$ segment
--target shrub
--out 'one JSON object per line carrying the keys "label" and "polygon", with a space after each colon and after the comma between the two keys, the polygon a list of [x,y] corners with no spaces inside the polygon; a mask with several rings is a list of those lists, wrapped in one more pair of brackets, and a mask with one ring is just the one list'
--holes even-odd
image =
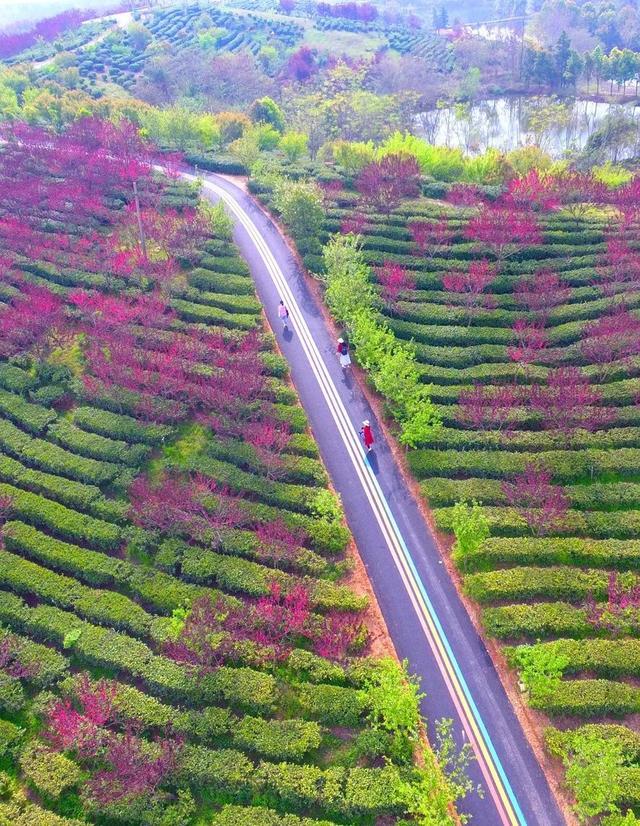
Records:
{"label": "shrub", "polygon": [[[0,720],[0,758],[8,757],[13,757],[17,750],[24,734],[24,730],[9,721],[4,720]],[[3,797],[2,791],[0,788],[0,797]]]}
{"label": "shrub", "polygon": [[41,793],[50,798],[57,799],[62,793],[78,784],[82,776],[80,767],[64,755],[50,750],[41,744],[33,743],[20,755],[20,767],[27,781],[31,784]]}
{"label": "shrub", "polygon": [[320,821],[315,819],[301,818],[291,814],[282,815],[274,810],[261,807],[226,805],[221,811],[215,814],[210,822],[211,826],[254,826],[258,823],[262,826],[336,826],[334,824],[324,820]]}
{"label": "shrub", "polygon": [[233,728],[233,735],[234,743],[241,748],[256,752],[270,758],[295,761],[302,760],[309,751],[313,751],[319,747],[321,740],[321,731],[317,723],[307,722],[300,720],[266,720],[245,715]]}
{"label": "shrub", "polygon": [[359,690],[337,686],[321,684],[302,684],[298,691],[298,701],[305,714],[327,725],[354,727],[361,724],[363,716],[368,708],[368,700],[366,692]]}

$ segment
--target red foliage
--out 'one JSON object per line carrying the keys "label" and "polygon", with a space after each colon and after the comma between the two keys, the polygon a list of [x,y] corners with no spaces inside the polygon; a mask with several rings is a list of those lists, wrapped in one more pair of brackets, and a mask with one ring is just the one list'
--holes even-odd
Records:
{"label": "red foliage", "polygon": [[531,312],[536,313],[541,323],[545,323],[549,313],[553,308],[566,302],[571,294],[570,288],[563,286],[558,274],[546,269],[541,269],[536,272],[532,278],[521,279],[517,284],[514,290],[514,295],[519,305],[524,307]]}
{"label": "red foliage", "polygon": [[382,288],[382,297],[384,302],[393,309],[402,295],[415,289],[416,285],[416,277],[414,273],[401,266],[390,261],[385,261],[382,267],[376,269],[376,276]]}
{"label": "red foliage", "polygon": [[225,489],[219,489],[215,481],[204,477],[187,477],[166,475],[155,486],[150,483],[146,476],[139,476],[128,489],[131,506],[130,515],[135,524],[150,530],[157,530],[173,535],[186,535],[199,541],[216,544],[220,541],[222,533],[239,525],[245,519],[237,499]]}
{"label": "red foliage", "polygon": [[463,207],[472,207],[484,202],[484,196],[478,186],[471,184],[456,183],[452,185],[446,197],[447,201],[456,206]]}
{"label": "red foliage", "polygon": [[24,664],[21,659],[22,645],[19,639],[6,632],[2,631],[0,638],[0,671],[11,677],[19,679],[29,679],[37,676],[40,670],[40,665],[36,660]]}
{"label": "red foliage", "polygon": [[442,254],[451,244],[456,232],[450,226],[448,216],[444,215],[434,222],[420,221],[413,221],[408,224],[408,229],[417,248],[419,254],[432,258]]}
{"label": "red foliage", "polygon": [[355,614],[334,612],[326,617],[323,626],[314,643],[314,650],[317,655],[336,661],[344,660],[348,655],[356,640],[362,636],[363,624],[360,615]]}
{"label": "red foliage", "polygon": [[18,33],[0,32],[0,59],[5,59],[34,46],[41,40],[51,42],[55,40],[70,29],[76,29],[85,21],[95,17],[95,11],[88,9],[72,9],[41,20],[34,24],[31,29]]}
{"label": "red foliage", "polygon": [[506,482],[502,483],[502,490],[509,504],[514,507],[526,522],[534,535],[541,535],[554,532],[564,523],[569,505],[568,500],[562,488],[551,483],[551,474],[545,469],[530,463],[525,466],[524,473],[515,477],[512,483]]}
{"label": "red foliage", "polygon": [[622,213],[627,224],[636,218],[640,209],[640,175],[635,174],[633,178],[625,184],[609,192],[609,199]]}
{"label": "red foliage", "polygon": [[123,734],[110,738],[103,759],[107,766],[96,771],[86,784],[86,794],[93,802],[105,807],[115,803],[152,795],[157,789],[176,769],[178,753],[182,743],[171,739],[158,740],[152,745],[146,743],[129,730]]}
{"label": "red foliage", "polygon": [[417,197],[420,191],[420,168],[416,159],[410,156],[388,155],[381,160],[370,163],[361,171],[356,181],[356,188],[360,194],[363,202],[383,213],[388,213],[398,206],[402,199]]}
{"label": "red foliage", "polygon": [[261,556],[272,561],[276,564],[284,562],[293,562],[298,558],[300,546],[304,543],[306,536],[303,530],[289,529],[281,518],[273,521],[258,524],[255,529],[255,534],[261,545]]}
{"label": "red foliage", "polygon": [[46,288],[25,284],[20,296],[14,299],[9,307],[0,312],[0,355],[11,356],[18,353],[29,352],[40,358],[52,347],[59,343],[65,334],[65,315],[63,301]]}
{"label": "red foliage", "polygon": [[609,573],[607,602],[599,607],[591,595],[586,601],[586,611],[588,620],[598,629],[605,630],[610,634],[616,634],[622,632],[627,633],[626,628],[630,627],[636,632],[638,628],[638,608],[640,608],[640,580],[636,579],[635,583],[627,587],[620,582],[619,574],[613,571]]}
{"label": "red foliage", "polygon": [[340,232],[343,234],[350,234],[358,235],[362,234],[367,230],[369,222],[365,214],[360,213],[356,213],[351,216],[343,220],[340,227]]}
{"label": "red foliage", "polygon": [[606,239],[606,252],[600,260],[600,265],[596,268],[597,278],[593,280],[593,285],[602,291],[603,295],[608,296],[616,295],[622,291],[633,290],[640,288],[640,253],[628,243],[623,227],[612,228]]}
{"label": "red foliage", "polygon": [[503,200],[506,207],[514,207],[519,210],[533,209],[539,211],[548,211],[558,206],[560,202],[560,196],[557,189],[555,176],[540,174],[535,168],[522,177],[513,179],[510,183]]}
{"label": "red foliage", "polygon": [[56,699],[48,709],[45,722],[46,726],[44,736],[56,749],[66,751],[73,750],[85,759],[95,757],[102,749],[107,733],[102,728],[113,721],[115,713],[114,702],[116,694],[116,686],[102,679],[92,684],[85,673],[79,679],[75,688],[75,704],[69,699]]}
{"label": "red foliage", "polygon": [[488,388],[479,384],[475,384],[471,390],[463,390],[460,394],[458,400],[457,419],[464,426],[479,430],[488,430],[507,431],[513,428],[517,422],[519,412],[522,408],[522,400],[520,391],[515,387],[507,385]]}
{"label": "red foliage", "polygon": [[557,430],[569,438],[573,437],[579,429],[594,431],[604,426],[611,421],[612,413],[610,409],[599,407],[603,395],[590,385],[588,380],[577,367],[562,367],[550,371],[546,385],[534,385],[531,389],[530,400],[532,408],[541,415],[543,427],[550,430]]}
{"label": "red foliage", "polygon": [[285,70],[285,74],[289,79],[300,82],[304,82],[308,80],[319,71],[319,66],[317,62],[315,52],[308,46],[302,46],[290,56]]}
{"label": "red foliage", "polygon": [[556,177],[555,186],[561,205],[576,218],[582,216],[593,206],[607,202],[610,198],[609,190],[605,185],[597,180],[589,173],[582,173],[574,171],[568,171]]}
{"label": "red foliage", "polygon": [[452,293],[457,293],[461,298],[467,314],[467,322],[470,326],[477,309],[486,304],[487,296],[483,295],[484,290],[494,281],[497,275],[496,269],[486,260],[472,261],[467,271],[455,271],[443,276],[443,288]]}
{"label": "red foliage", "polygon": [[506,350],[511,361],[518,363],[526,371],[529,365],[540,360],[544,350],[548,344],[548,337],[544,330],[538,325],[532,324],[524,319],[518,319],[512,327],[517,343]]}
{"label": "red foliage", "polygon": [[492,252],[498,262],[502,262],[507,257],[516,254],[526,247],[533,246],[541,243],[541,234],[535,219],[532,215],[506,208],[484,206],[477,215],[470,219],[465,231],[465,238],[478,243]]}
{"label": "red foliage", "polygon": [[623,307],[619,307],[612,314],[601,317],[585,326],[580,347],[583,358],[591,363],[599,366],[599,380],[604,380],[616,363],[625,362],[635,356],[640,355],[640,319]]}

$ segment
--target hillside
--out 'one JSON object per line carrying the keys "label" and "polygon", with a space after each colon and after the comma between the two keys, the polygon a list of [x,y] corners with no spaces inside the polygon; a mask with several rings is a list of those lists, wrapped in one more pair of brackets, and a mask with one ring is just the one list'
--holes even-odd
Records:
{"label": "hillside", "polygon": [[[58,137],[24,126],[8,132],[0,154],[2,277],[0,391],[0,492],[3,522],[0,573],[0,814],[14,823],[181,823],[366,824],[403,813],[407,782],[419,776],[412,767],[418,716],[416,691],[392,661],[367,659],[367,600],[339,582],[351,566],[344,552],[350,538],[285,369],[265,328],[247,269],[232,243],[224,213],[199,206],[197,190],[152,173],[152,155],[129,128],[90,120]],[[413,722],[394,723],[379,691],[413,704]],[[132,183],[140,194],[141,247]],[[426,771],[437,786],[440,776],[433,766]]]}

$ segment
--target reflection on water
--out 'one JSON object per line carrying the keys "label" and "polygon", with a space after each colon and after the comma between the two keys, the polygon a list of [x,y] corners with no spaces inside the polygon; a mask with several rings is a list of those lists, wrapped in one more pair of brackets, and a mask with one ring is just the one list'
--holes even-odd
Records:
{"label": "reflection on water", "polygon": [[[591,135],[609,112],[624,114],[640,123],[640,108],[631,104],[614,104],[584,100],[560,100],[548,97],[506,97],[486,100],[472,105],[462,104],[421,113],[418,117],[418,130],[431,143],[462,149],[469,154],[481,153],[491,146],[506,151],[527,145],[537,145],[555,157],[561,157],[568,151],[582,149]],[[632,153],[629,149],[617,155],[618,160]]]}

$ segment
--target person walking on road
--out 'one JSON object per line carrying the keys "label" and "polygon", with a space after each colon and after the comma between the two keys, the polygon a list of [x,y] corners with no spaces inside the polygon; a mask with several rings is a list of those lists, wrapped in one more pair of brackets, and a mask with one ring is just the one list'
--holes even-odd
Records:
{"label": "person walking on road", "polygon": [[343,338],[339,338],[338,341],[337,351],[339,355],[340,363],[343,370],[347,369],[351,365],[351,361],[349,353],[349,347]]}
{"label": "person walking on road", "polygon": [[288,328],[289,311],[282,300],[280,300],[278,308],[278,315],[282,323],[283,330],[287,330]]}
{"label": "person walking on road", "polygon": [[367,452],[370,452],[374,443],[374,439],[372,430],[370,424],[369,420],[364,420],[361,427],[360,432],[361,436]]}

